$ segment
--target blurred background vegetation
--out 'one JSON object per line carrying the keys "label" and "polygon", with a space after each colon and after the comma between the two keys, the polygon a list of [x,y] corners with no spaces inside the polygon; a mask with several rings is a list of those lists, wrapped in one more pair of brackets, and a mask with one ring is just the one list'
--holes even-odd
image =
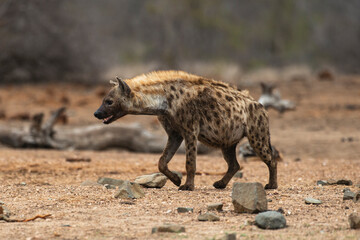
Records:
{"label": "blurred background vegetation", "polygon": [[358,73],[360,69],[360,0],[258,0],[254,1],[236,0],[183,0],[179,1],[161,0],[108,0],[104,1],[88,0],[0,0],[0,83],[55,81],[69,81],[96,82],[112,67],[124,65],[153,63],[152,70],[163,69],[186,69],[184,63],[203,62],[221,62],[239,65],[242,69],[249,70],[264,67],[281,67],[294,64],[302,64],[315,68],[326,65],[347,73]]}

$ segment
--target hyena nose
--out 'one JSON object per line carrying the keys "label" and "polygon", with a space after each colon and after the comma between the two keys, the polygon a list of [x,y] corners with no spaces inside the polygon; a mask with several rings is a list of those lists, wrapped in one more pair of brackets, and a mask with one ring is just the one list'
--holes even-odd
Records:
{"label": "hyena nose", "polygon": [[97,110],[94,114],[95,117],[99,119],[101,118],[101,113],[98,111]]}

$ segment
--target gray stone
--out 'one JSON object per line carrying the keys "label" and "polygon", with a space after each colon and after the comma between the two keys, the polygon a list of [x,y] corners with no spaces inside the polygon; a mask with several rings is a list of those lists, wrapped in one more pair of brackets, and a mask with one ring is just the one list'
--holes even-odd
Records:
{"label": "gray stone", "polygon": [[185,228],[182,226],[174,224],[166,224],[161,226],[155,227],[152,228],[152,233],[162,232],[177,233],[185,232]]}
{"label": "gray stone", "polygon": [[198,217],[198,220],[201,221],[218,221],[221,219],[218,216],[213,213],[209,212],[208,212],[204,214],[200,214]]}
{"label": "gray stone", "polygon": [[309,197],[305,199],[305,203],[307,204],[311,204],[318,205],[322,204],[322,200],[321,202],[320,200]]}
{"label": "gray stone", "polygon": [[353,200],[355,196],[355,193],[354,193],[348,189],[347,189],[344,191],[343,200]]}
{"label": "gray stone", "polygon": [[358,191],[358,192],[354,194],[353,202],[354,201],[356,203],[360,202],[360,191]]}
{"label": "gray stone", "polygon": [[100,177],[102,178],[99,178],[97,182],[100,184],[104,185],[107,184],[117,186],[121,186],[124,182],[124,180],[115,179],[104,177]]}
{"label": "gray stone", "polygon": [[97,182],[89,180],[86,180],[84,181],[79,185],[84,186],[101,186],[101,184],[97,183]]}
{"label": "gray stone", "polygon": [[116,189],[116,186],[108,184],[104,184],[104,187],[107,189]]}
{"label": "gray stone", "polygon": [[317,181],[317,185],[323,185],[321,186],[330,185],[345,185],[349,186],[353,184],[351,180],[342,179],[338,180],[330,179],[328,180],[319,180]]}
{"label": "gray stone", "polygon": [[119,186],[119,188],[117,192],[115,193],[114,197],[117,198],[128,199],[132,199],[141,198],[145,196],[145,195],[140,185],[139,184],[127,181],[124,181],[123,185]]}
{"label": "gray stone", "polygon": [[239,171],[235,173],[234,178],[242,178],[243,176],[243,172]]}
{"label": "gray stone", "polygon": [[178,207],[177,210],[178,213],[180,213],[193,212],[193,208],[182,207]]}
{"label": "gray stone", "polygon": [[236,240],[236,233],[226,233],[225,238],[224,236],[224,240]]}
{"label": "gray stone", "polygon": [[210,211],[217,211],[219,212],[223,210],[223,203],[211,203],[213,204],[209,204],[207,207],[207,210]]}
{"label": "gray stone", "polygon": [[255,222],[257,226],[263,229],[278,229],[285,228],[286,226],[286,220],[284,216],[280,213],[276,211],[266,211],[268,212],[263,212],[258,214],[255,218]]}
{"label": "gray stone", "polygon": [[322,186],[329,185],[328,181],[324,180],[318,180],[317,182],[317,186],[318,185]]}
{"label": "gray stone", "polygon": [[161,173],[155,173],[153,174],[140,176],[135,179],[135,182],[145,187],[150,188],[161,188],[165,185],[167,181],[167,177]]}
{"label": "gray stone", "polygon": [[348,219],[350,226],[351,229],[360,229],[360,215],[355,214],[357,213],[354,213],[350,214],[350,215]]}
{"label": "gray stone", "polygon": [[266,194],[262,184],[256,182],[254,183],[234,183],[232,191],[232,200],[234,207],[235,212],[240,213],[255,213],[265,211],[267,210],[267,203]]}

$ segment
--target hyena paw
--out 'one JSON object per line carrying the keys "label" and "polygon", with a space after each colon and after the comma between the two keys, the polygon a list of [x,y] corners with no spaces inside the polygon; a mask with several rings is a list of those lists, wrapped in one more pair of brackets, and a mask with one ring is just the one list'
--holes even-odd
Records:
{"label": "hyena paw", "polygon": [[274,183],[272,184],[269,183],[265,185],[265,189],[277,189],[278,186],[277,183]]}
{"label": "hyena paw", "polygon": [[185,191],[193,191],[194,189],[194,185],[191,185],[185,184],[181,186],[180,186],[178,190]]}
{"label": "hyena paw", "polygon": [[214,187],[218,189],[222,189],[226,188],[226,185],[228,184],[226,184],[221,180],[218,181],[213,184]]}
{"label": "hyena paw", "polygon": [[180,186],[181,184],[181,180],[176,174],[175,176],[173,179],[169,179],[177,186]]}

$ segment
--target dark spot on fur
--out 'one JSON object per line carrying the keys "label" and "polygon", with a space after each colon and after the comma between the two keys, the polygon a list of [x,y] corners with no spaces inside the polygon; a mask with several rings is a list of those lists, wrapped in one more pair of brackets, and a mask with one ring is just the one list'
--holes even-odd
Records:
{"label": "dark spot on fur", "polygon": [[221,92],[217,91],[216,93],[217,97],[221,98],[222,96]]}
{"label": "dark spot on fur", "polygon": [[212,131],[212,130],[211,126],[208,126],[208,130],[211,131]]}
{"label": "dark spot on fur", "polygon": [[177,94],[175,95],[178,100],[179,96],[179,95]]}
{"label": "dark spot on fur", "polygon": [[243,110],[241,108],[240,112],[241,116],[243,114]]}
{"label": "dark spot on fur", "polygon": [[252,112],[253,110],[253,104],[250,104],[249,107],[249,112]]}
{"label": "dark spot on fur", "polygon": [[186,94],[189,99],[190,97],[190,93],[188,91]]}
{"label": "dark spot on fur", "polygon": [[219,127],[220,124],[220,120],[217,120],[216,123]]}
{"label": "dark spot on fur", "polygon": [[218,130],[215,129],[214,132],[217,136],[219,134]]}
{"label": "dark spot on fur", "polygon": [[176,88],[173,86],[170,87],[172,91],[176,91]]}
{"label": "dark spot on fur", "polygon": [[213,114],[214,118],[219,119],[219,116],[217,112],[214,112]]}
{"label": "dark spot on fur", "polygon": [[184,92],[181,88],[179,91],[181,95],[184,93]]}
{"label": "dark spot on fur", "polygon": [[210,109],[214,110],[215,107],[214,104],[210,104]]}
{"label": "dark spot on fur", "polygon": [[207,115],[205,116],[208,122],[211,123],[212,122],[212,118],[211,117],[209,114],[205,114]]}
{"label": "dark spot on fur", "polygon": [[232,101],[233,101],[233,97],[227,95],[225,98],[227,99],[225,100]]}
{"label": "dark spot on fur", "polygon": [[203,118],[202,120],[201,118],[199,124],[200,122],[200,126],[203,126],[204,124]]}

